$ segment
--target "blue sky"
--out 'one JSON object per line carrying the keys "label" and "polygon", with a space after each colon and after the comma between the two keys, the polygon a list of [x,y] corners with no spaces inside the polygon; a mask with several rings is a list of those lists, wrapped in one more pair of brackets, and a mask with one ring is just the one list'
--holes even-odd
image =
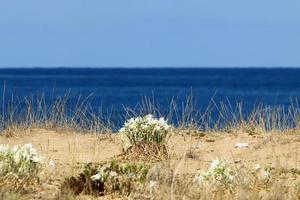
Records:
{"label": "blue sky", "polygon": [[300,66],[300,0],[295,0],[284,1],[280,0],[253,0],[249,1],[235,0],[97,0],[53,0],[49,1],[33,0],[9,0],[0,2],[0,67],[61,66],[85,66],[96,67],[117,66],[140,67],[153,66],[283,66]]}

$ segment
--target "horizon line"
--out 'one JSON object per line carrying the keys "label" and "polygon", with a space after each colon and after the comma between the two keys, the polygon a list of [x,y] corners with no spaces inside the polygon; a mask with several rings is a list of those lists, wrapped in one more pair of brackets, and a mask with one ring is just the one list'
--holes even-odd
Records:
{"label": "horizon line", "polygon": [[0,70],[7,69],[66,69],[70,68],[81,69],[275,69],[273,68],[281,69],[300,68],[300,64],[299,66],[165,66],[161,65],[163,66],[6,66],[0,67]]}

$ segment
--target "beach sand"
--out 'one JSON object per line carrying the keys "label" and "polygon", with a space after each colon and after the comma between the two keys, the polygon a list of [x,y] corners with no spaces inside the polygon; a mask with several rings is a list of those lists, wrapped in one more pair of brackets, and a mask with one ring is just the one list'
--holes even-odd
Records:
{"label": "beach sand", "polygon": [[[256,164],[290,168],[297,168],[299,165],[298,150],[300,146],[300,139],[297,134],[293,133],[279,134],[275,133],[271,134],[256,135],[252,136],[246,133],[241,132],[227,133],[208,133],[200,136],[186,131],[176,131],[179,133],[173,133],[168,139],[168,144],[170,155],[169,162],[171,167],[180,174],[193,174],[199,169],[207,169],[213,159],[222,158],[229,160],[232,164],[236,164],[254,167]],[[86,134],[56,130],[49,130],[37,128],[32,128],[28,129],[12,129],[13,134],[5,135],[0,136],[0,144],[8,144],[13,145],[20,144],[31,143],[46,160],[53,160],[55,164],[55,169],[40,191],[35,194],[35,198],[49,199],[53,199],[60,189],[60,185],[65,178],[77,172],[82,164],[91,163],[98,163],[102,161],[113,160],[117,158],[122,152],[119,136],[116,134],[99,135],[93,134]],[[235,147],[236,143],[248,143],[249,147],[239,149]]]}

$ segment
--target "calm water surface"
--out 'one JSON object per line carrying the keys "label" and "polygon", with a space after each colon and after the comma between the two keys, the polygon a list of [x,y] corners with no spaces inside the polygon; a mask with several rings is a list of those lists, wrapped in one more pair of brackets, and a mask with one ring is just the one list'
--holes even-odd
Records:
{"label": "calm water surface", "polygon": [[5,89],[5,99],[10,98],[12,94],[16,98],[21,98],[24,96],[38,95],[45,94],[46,100],[49,101],[58,96],[63,96],[68,90],[71,94],[70,104],[76,104],[79,95],[85,96],[92,94],[90,100],[94,109],[98,109],[101,106],[108,109],[112,107],[118,112],[122,112],[123,107],[133,107],[140,101],[142,96],[154,96],[156,100],[160,105],[162,109],[168,107],[168,103],[174,96],[179,103],[188,95],[192,93],[199,109],[205,108],[213,97],[215,102],[225,101],[229,101],[233,104],[242,101],[244,112],[250,111],[256,103],[264,103],[270,105],[289,105],[292,98],[296,98],[300,97],[300,69],[284,68],[254,68],[241,69],[235,68],[224,69],[188,68],[169,68],[147,69],[97,69],[57,68],[55,69],[0,69],[0,84],[5,85],[1,90]]}

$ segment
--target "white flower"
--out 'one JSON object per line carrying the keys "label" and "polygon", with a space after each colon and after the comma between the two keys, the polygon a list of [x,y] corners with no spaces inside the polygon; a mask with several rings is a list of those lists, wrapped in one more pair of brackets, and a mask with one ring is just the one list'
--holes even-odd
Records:
{"label": "white flower", "polygon": [[157,182],[155,181],[150,180],[149,185],[150,188],[154,188],[157,184]]}
{"label": "white flower", "polygon": [[269,180],[271,176],[270,169],[268,169],[264,168],[261,173],[262,179],[266,181],[268,181]]}
{"label": "white flower", "polygon": [[206,172],[200,171],[195,175],[194,180],[196,182],[200,184],[201,184],[207,181],[212,182],[216,182],[226,184],[230,184],[234,181],[235,177],[235,174],[231,169],[228,164],[228,162],[229,161],[216,159],[212,161],[210,166],[209,168]]}
{"label": "white flower", "polygon": [[118,176],[117,172],[113,171],[110,171],[109,175],[112,177],[117,177]]}
{"label": "white flower", "polygon": [[[125,135],[125,139],[121,134],[121,138],[123,145],[123,150],[126,150],[133,145],[134,145],[140,142],[162,142],[162,141],[166,136],[171,127],[171,126],[168,125],[166,120],[162,117],[158,119],[154,118],[153,115],[150,114],[143,117],[130,118],[130,119],[125,122],[124,127],[122,127],[119,131],[119,133]],[[130,145],[128,145],[128,140],[130,143]]]}
{"label": "white flower", "polygon": [[123,127],[118,131],[121,133],[123,133],[125,131],[125,127]]}
{"label": "white flower", "polygon": [[258,164],[256,164],[254,168],[256,170],[254,171],[259,171],[261,168],[262,167]]}
{"label": "white flower", "polygon": [[43,158],[37,154],[37,150],[33,148],[32,144],[26,144],[24,145],[17,145],[10,147],[7,145],[0,145],[0,175],[4,176],[8,173],[12,174],[18,177],[21,176],[29,176],[36,175],[33,173],[38,173],[41,169],[43,165]]}
{"label": "white flower", "polygon": [[18,163],[19,163],[22,157],[21,153],[19,152],[15,152],[13,156],[15,162]]}
{"label": "white flower", "polygon": [[101,175],[98,173],[92,176],[91,177],[92,181],[100,180],[101,179]]}
{"label": "white flower", "polygon": [[43,157],[35,155],[35,156],[32,157],[32,161],[36,163],[43,163],[43,159],[44,161]]}
{"label": "white flower", "polygon": [[228,175],[229,182],[233,182],[235,178],[236,177],[232,175]]}
{"label": "white flower", "polygon": [[51,167],[55,167],[55,164],[53,160],[50,160],[49,163],[50,168]]}
{"label": "white flower", "polygon": [[27,149],[32,149],[33,147],[34,146],[30,143],[26,144],[23,146]]}
{"label": "white flower", "polygon": [[210,168],[214,169],[215,168],[219,165],[221,161],[217,159],[216,159],[212,161],[210,167]]}
{"label": "white flower", "polygon": [[0,145],[0,153],[4,153],[7,152],[8,148],[9,148],[8,145]]}
{"label": "white flower", "polygon": [[262,173],[262,177],[264,180],[268,180],[269,179],[271,175],[269,171],[267,170],[263,170]]}
{"label": "white flower", "polygon": [[127,174],[128,178],[135,178],[136,176],[134,173],[130,172]]}

